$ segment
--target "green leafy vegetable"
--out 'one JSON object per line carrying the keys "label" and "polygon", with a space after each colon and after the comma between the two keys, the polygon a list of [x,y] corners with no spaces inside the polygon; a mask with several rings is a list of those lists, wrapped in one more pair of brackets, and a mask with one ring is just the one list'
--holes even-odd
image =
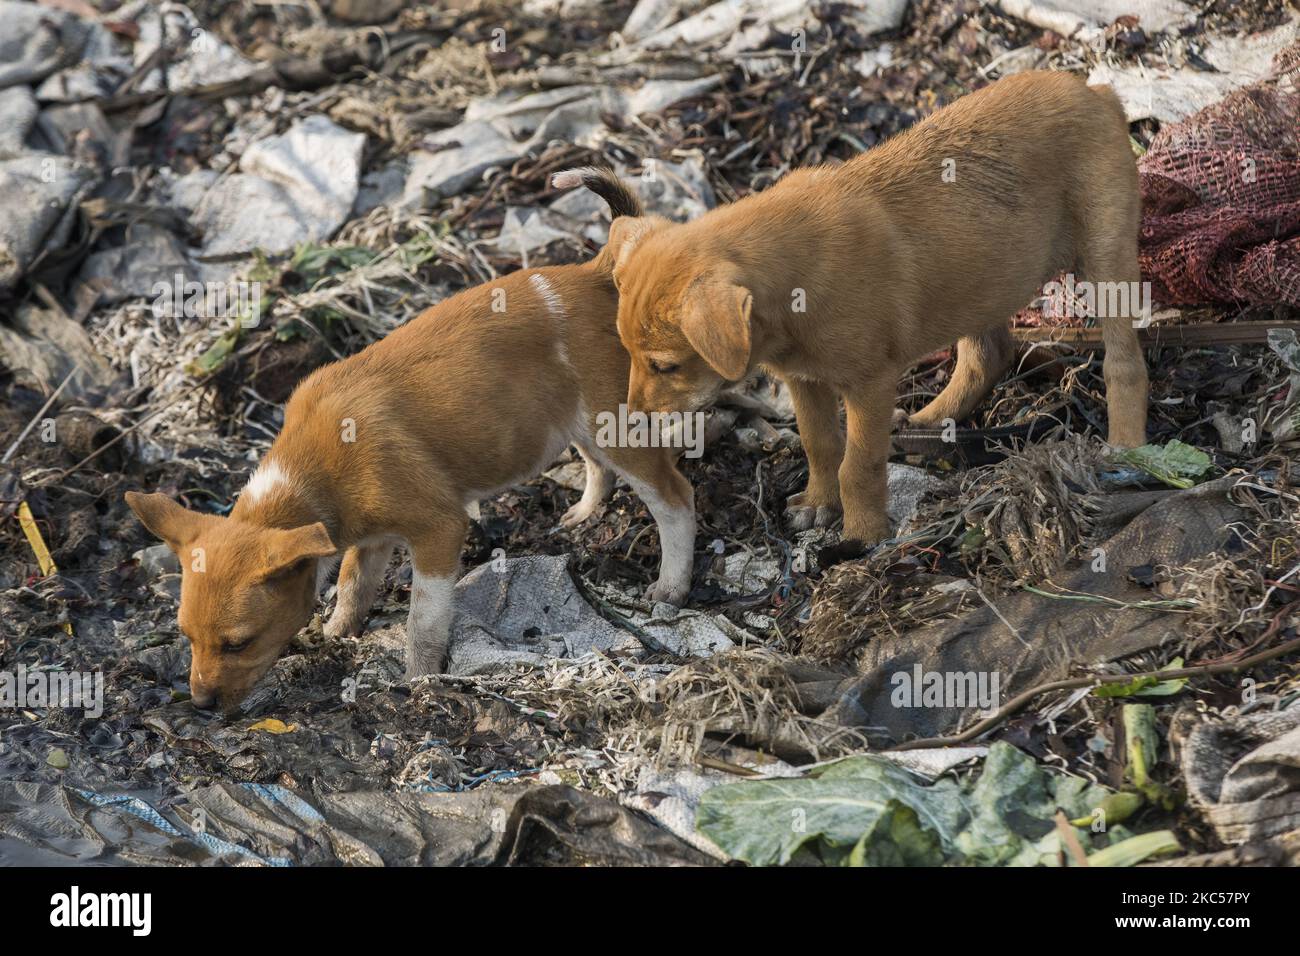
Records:
{"label": "green leafy vegetable", "polygon": [[1163,445],[1147,445],[1121,451],[1117,454],[1116,459],[1148,473],[1169,485],[1180,488],[1189,488],[1210,469],[1212,462],[1208,454],[1194,447],[1174,439]]}
{"label": "green leafy vegetable", "polygon": [[[1170,696],[1179,692],[1187,684],[1188,678],[1178,678],[1162,681],[1150,676],[1136,678],[1127,682],[1116,682],[1102,684],[1092,690],[1093,696],[1105,698],[1118,697],[1157,697]],[[1179,656],[1170,662],[1168,669],[1173,670],[1181,668],[1184,662]]]}
{"label": "green leafy vegetable", "polygon": [[1048,772],[1029,756],[1000,741],[991,746],[978,779],[964,784],[945,778],[932,783],[877,755],[854,756],[828,765],[806,778],[749,781],[719,786],[705,792],[697,812],[697,828],[732,857],[756,865],[815,863],[838,865],[1057,865],[1062,842],[1054,818],[1058,808],[1085,830],[1081,839],[1119,841],[1130,836],[1122,827],[1107,828],[1102,835],[1089,830],[1100,810],[1109,823],[1130,816],[1143,802],[1138,794],[1114,794],[1083,779]]}

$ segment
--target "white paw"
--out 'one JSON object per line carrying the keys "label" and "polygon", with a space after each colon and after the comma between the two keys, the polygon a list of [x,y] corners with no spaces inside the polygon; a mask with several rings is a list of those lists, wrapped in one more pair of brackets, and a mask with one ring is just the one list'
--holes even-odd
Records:
{"label": "white paw", "polygon": [[595,502],[580,501],[568,509],[559,522],[559,527],[567,529],[575,527],[585,521],[594,514],[599,504]]}
{"label": "white paw", "polygon": [[678,607],[684,606],[690,589],[690,582],[678,583],[670,582],[662,578],[646,589],[645,598],[649,603],[666,603]]}
{"label": "white paw", "polygon": [[408,659],[405,677],[406,681],[410,682],[422,676],[440,674],[444,672],[445,666],[444,655],[440,653],[434,655],[420,655],[415,659]]}

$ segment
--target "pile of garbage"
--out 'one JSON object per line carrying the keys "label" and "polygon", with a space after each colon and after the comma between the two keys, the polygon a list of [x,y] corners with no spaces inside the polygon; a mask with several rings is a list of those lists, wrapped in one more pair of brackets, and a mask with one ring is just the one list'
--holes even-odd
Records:
{"label": "pile of garbage", "polygon": [[[1300,861],[1300,635],[1300,494],[1294,462],[1300,438],[1300,186],[1296,116],[1300,21],[1283,2],[974,0],[719,0],[533,0],[442,5],[334,0],[311,5],[0,0],[0,345],[0,861],[266,865],[393,864],[1113,865]],[[178,566],[123,504],[125,490],[163,491],[196,508],[224,514],[280,427],[284,399],[311,369],[353,353],[452,293],[519,268],[586,260],[604,243],[609,223],[596,196],[555,191],[549,175],[579,165],[612,166],[654,212],[680,221],[767,186],[796,166],[844,161],[995,78],[1028,69],[1067,69],[1116,88],[1128,112],[1145,195],[1141,261],[1158,307],[1142,335],[1151,371],[1150,445],[1118,456],[1100,444],[1105,417],[1099,330],[1031,304],[1015,319],[1022,355],[985,404],[951,433],[900,430],[888,474],[895,534],[860,560],[834,562],[835,530],[786,528],[782,505],[808,478],[791,403],[780,382],[759,375],[708,411],[705,457],[684,461],[699,515],[694,589],[681,612],[643,599],[660,557],[650,514],[627,488],[580,528],[556,526],[583,486],[583,463],[570,453],[539,477],[483,503],[465,548],[447,674],[404,683],[402,657],[411,564],[399,553],[361,639],[326,638],[327,603],[231,720],[195,710],[188,698],[189,645],[177,628]],[[898,406],[920,409],[953,373],[952,349],[926,356],[899,385]],[[99,692],[72,702],[49,691],[70,675],[93,675]]]}

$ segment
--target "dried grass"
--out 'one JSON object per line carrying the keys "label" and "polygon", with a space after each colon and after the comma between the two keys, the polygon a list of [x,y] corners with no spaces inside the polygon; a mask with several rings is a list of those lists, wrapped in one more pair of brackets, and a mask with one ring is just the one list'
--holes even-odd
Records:
{"label": "dried grass", "polygon": [[[1000,462],[968,471],[951,492],[929,497],[912,523],[913,532],[862,560],[831,568],[813,595],[812,618],[803,636],[802,651],[821,660],[845,660],[875,635],[897,633],[961,612],[980,602],[980,595],[1045,578],[1073,556],[1092,533],[1088,496],[1101,492],[1095,475],[1102,458],[1101,444],[1072,434],[1059,441],[1029,446]],[[971,584],[970,588],[936,590],[933,576],[912,577],[950,555],[960,561]]]}
{"label": "dried grass", "polygon": [[733,649],[678,668],[613,659],[596,653],[578,659],[549,661],[543,668],[465,679],[478,690],[502,698],[526,713],[545,715],[557,724],[568,749],[556,754],[552,762],[559,767],[570,754],[599,750],[607,761],[606,785],[617,791],[632,781],[640,767],[650,764],[660,767],[691,765],[713,740],[738,743],[767,753],[820,760],[867,749],[867,740],[857,732],[800,714],[797,690],[787,671],[785,657],[765,648]]}
{"label": "dried grass", "polygon": [[1229,653],[1244,653],[1300,616],[1300,500],[1290,485],[1284,468],[1269,482],[1257,472],[1243,475],[1229,493],[1234,502],[1252,514],[1251,519],[1232,525],[1241,546],[1233,550],[1216,552],[1183,567],[1171,570],[1171,577],[1179,583],[1179,594],[1197,602],[1184,621],[1184,653],[1205,653],[1215,644],[1232,649]]}

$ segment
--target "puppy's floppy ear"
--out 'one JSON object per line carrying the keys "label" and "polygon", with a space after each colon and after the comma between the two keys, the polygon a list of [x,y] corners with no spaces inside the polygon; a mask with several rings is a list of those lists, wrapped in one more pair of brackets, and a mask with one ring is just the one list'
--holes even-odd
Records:
{"label": "puppy's floppy ear", "polygon": [[149,531],[164,541],[174,552],[178,552],[196,539],[204,526],[221,519],[214,515],[208,515],[188,510],[167,496],[159,493],[145,494],[129,491],[125,495],[126,502]]}
{"label": "puppy's floppy ear", "polygon": [[612,273],[616,288],[621,288],[620,274],[624,271],[632,252],[636,246],[649,232],[662,223],[657,217],[643,216],[637,217],[619,216],[611,223],[606,250],[612,261]]}
{"label": "puppy's floppy ear", "polygon": [[259,576],[264,581],[290,570],[305,560],[331,557],[338,553],[324,524],[318,522],[314,524],[291,529],[277,529],[267,533],[264,555],[264,563]]}
{"label": "puppy's floppy ear", "polygon": [[698,354],[720,375],[729,381],[742,379],[748,370],[751,349],[751,323],[752,295],[749,289],[715,273],[701,273],[688,287],[685,293],[681,317],[681,331]]}

